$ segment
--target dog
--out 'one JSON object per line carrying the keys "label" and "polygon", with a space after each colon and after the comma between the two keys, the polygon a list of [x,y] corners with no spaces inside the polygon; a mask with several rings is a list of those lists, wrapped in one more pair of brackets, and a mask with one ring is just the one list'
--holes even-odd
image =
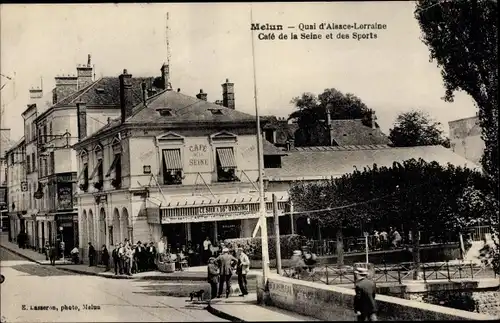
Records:
{"label": "dog", "polygon": [[190,301],[192,302],[195,298],[199,301],[203,301],[202,300],[204,294],[204,290],[198,290],[200,291],[191,292],[189,296],[190,296]]}

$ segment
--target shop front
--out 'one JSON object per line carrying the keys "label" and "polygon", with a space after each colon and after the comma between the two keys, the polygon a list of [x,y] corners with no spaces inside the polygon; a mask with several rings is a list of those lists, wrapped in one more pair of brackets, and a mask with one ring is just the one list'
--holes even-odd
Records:
{"label": "shop front", "polygon": [[[190,201],[184,200],[182,207],[177,206],[177,202],[169,203],[175,205],[175,207],[164,207],[160,208],[159,222],[151,218],[147,220],[152,226],[156,223],[161,224],[162,235],[167,238],[167,243],[173,249],[181,247],[191,242],[193,246],[201,245],[207,236],[214,244],[227,239],[236,238],[251,237],[259,216],[259,203],[257,198],[248,198],[246,203],[243,198],[234,198],[218,199],[213,202]],[[282,198],[278,203],[278,215],[283,214],[286,210],[288,201]],[[273,215],[271,202],[266,202],[266,216],[271,219]],[[215,203],[223,201],[225,203]]]}
{"label": "shop front", "polygon": [[78,245],[78,214],[74,207],[73,192],[75,184],[73,180],[74,174],[70,173],[66,174],[58,174],[57,178],[56,193],[56,212],[51,213],[54,217],[55,221],[53,229],[55,230],[54,234],[57,243],[64,242],[64,249],[65,255],[68,255],[73,248]]}

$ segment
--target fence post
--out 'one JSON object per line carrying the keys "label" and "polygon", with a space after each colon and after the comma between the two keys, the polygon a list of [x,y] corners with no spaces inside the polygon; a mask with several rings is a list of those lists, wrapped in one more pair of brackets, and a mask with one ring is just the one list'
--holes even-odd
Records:
{"label": "fence post", "polygon": [[388,282],[387,273],[387,269],[385,259],[383,263],[384,263],[384,273],[386,281],[387,282]]}
{"label": "fence post", "polygon": [[425,264],[422,264],[422,269],[424,282],[426,282],[426,277],[425,268]]}
{"label": "fence post", "polygon": [[449,268],[449,262],[450,261],[446,260],[446,264],[447,274],[448,280],[451,281],[450,273]]}
{"label": "fence post", "polygon": [[472,259],[470,263],[471,273],[471,278],[474,278],[473,270],[473,266]]}
{"label": "fence post", "polygon": [[402,284],[401,277],[400,269],[401,271],[401,269],[399,265],[398,266],[398,270],[397,268],[398,276],[398,280],[399,284]]}
{"label": "fence post", "polygon": [[325,265],[326,277],[326,284],[329,285],[329,281],[328,270],[328,265]]}

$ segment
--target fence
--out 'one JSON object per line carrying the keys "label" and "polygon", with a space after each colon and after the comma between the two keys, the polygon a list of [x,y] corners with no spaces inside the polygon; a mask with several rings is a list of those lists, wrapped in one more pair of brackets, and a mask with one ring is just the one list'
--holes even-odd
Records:
{"label": "fence", "polygon": [[[425,282],[435,280],[445,279],[449,281],[466,278],[496,278],[496,274],[490,266],[483,266],[474,264],[473,262],[457,261],[447,262],[421,263],[418,277]],[[303,269],[287,268],[283,270],[283,276],[287,277],[316,282],[322,282],[328,285],[355,283],[354,267],[348,266],[322,265]],[[369,264],[371,279],[377,283],[401,283],[406,280],[412,280],[416,269],[415,263],[407,262],[408,263],[373,265]]]}
{"label": "fence", "polygon": [[470,238],[474,241],[482,241],[486,234],[491,234],[491,227],[489,226],[475,226],[471,228],[470,227],[469,235],[470,233]]}

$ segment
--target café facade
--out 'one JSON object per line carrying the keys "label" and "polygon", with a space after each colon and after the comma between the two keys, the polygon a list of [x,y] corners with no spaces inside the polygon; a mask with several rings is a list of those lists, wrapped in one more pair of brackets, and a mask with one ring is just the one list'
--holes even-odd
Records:
{"label": "caf\u00e9 facade", "polygon": [[[73,146],[78,156],[78,191],[76,196],[78,207],[80,246],[87,246],[88,241],[99,247],[104,245],[112,249],[121,241],[127,238],[133,242],[157,242],[162,238],[173,247],[180,247],[190,241],[194,244],[201,244],[207,236],[214,242],[223,239],[243,237],[251,237],[255,230],[259,216],[258,163],[256,125],[256,117],[234,109],[234,85],[227,80],[222,85],[224,106],[208,102],[203,92],[193,97],[167,88],[159,93],[149,96],[143,90],[143,102],[132,107],[128,102],[130,87],[128,80],[132,77],[126,71],[120,76],[121,106],[121,116],[90,136],[86,136],[86,102],[78,103],[79,142]],[[277,195],[278,213],[282,214],[287,210],[288,194],[284,192]],[[266,193],[267,215],[271,223],[272,215],[272,195]],[[267,154],[284,154],[273,146],[266,148]]]}

